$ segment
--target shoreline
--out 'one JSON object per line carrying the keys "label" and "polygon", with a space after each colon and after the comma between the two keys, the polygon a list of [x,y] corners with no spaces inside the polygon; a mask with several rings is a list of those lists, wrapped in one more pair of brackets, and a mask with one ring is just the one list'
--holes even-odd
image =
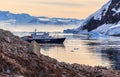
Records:
{"label": "shoreline", "polygon": [[39,47],[38,49],[36,42],[35,44],[26,42],[21,40],[19,37],[13,35],[11,32],[0,29],[0,49],[0,76],[2,77],[3,74],[3,77],[9,76],[16,77],[120,77],[120,70],[116,70],[108,69],[104,67],[99,66],[93,67],[85,65],[76,64],[68,64],[64,62],[59,62],[55,59],[51,58],[47,56],[45,56],[40,53],[38,53]]}

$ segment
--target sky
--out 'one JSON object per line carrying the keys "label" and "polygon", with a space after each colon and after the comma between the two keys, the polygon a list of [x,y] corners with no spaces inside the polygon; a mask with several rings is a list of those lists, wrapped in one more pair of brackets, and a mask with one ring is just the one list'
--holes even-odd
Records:
{"label": "sky", "polygon": [[1,0],[0,5],[0,10],[3,11],[9,11],[13,13],[27,13],[33,16],[43,16],[52,17],[69,18],[73,18],[84,19],[88,16],[96,11],[103,5],[107,2],[109,1],[107,0]]}

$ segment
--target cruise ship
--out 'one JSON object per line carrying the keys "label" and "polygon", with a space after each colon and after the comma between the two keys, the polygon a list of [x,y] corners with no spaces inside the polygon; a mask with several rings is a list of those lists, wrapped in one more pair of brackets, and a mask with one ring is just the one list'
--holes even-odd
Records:
{"label": "cruise ship", "polygon": [[49,35],[49,32],[35,32],[37,31],[33,32],[30,36],[23,36],[22,39],[26,41],[30,42],[34,40],[39,43],[55,43],[62,44],[65,40],[67,38],[61,37],[54,37]]}

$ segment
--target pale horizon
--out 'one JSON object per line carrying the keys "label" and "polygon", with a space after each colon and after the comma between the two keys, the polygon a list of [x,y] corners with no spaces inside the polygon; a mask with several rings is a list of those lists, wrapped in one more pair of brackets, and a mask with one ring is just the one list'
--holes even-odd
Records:
{"label": "pale horizon", "polygon": [[50,0],[52,1],[46,0],[23,0],[25,1],[18,0],[10,1],[12,0],[7,1],[9,0],[2,0],[0,3],[1,7],[0,8],[1,11],[9,11],[13,13],[27,13],[33,16],[41,16],[52,17],[67,18],[73,18],[84,19],[89,16],[89,15],[93,13],[103,6],[107,1],[108,3],[108,0],[90,0],[92,1],[86,0],[70,0],[72,1],[66,0]]}

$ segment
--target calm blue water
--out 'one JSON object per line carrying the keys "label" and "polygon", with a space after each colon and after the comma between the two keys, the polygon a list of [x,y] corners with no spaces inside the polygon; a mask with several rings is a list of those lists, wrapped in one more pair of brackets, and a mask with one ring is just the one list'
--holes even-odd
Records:
{"label": "calm blue water", "polygon": [[[66,37],[64,44],[40,44],[41,50],[40,52],[45,55],[49,56],[56,59],[61,62],[66,62],[71,64],[74,63],[89,65],[94,66],[103,66],[108,68],[119,69],[120,69],[120,37],[105,37],[101,39],[91,40],[85,35],[79,35],[65,34],[61,34],[61,35]],[[33,32],[36,27],[37,29],[37,31],[57,32],[61,32],[65,29],[70,29],[78,27],[78,26],[73,25],[63,26],[50,26],[52,25],[43,26],[45,25],[41,26],[8,26],[6,25],[2,26],[1,24],[0,28],[1,28],[12,31],[14,34],[20,36],[20,37],[25,35],[29,35],[29,32]]]}
{"label": "calm blue water", "polygon": [[[63,35],[67,38],[64,43],[65,44],[40,44],[41,50],[40,52],[45,55],[49,56],[56,59],[61,62],[66,62],[71,64],[74,63],[89,65],[94,66],[103,66],[108,68],[119,69],[120,69],[120,37],[108,37],[100,39],[92,40],[88,39],[88,36],[84,35],[79,35],[65,34],[61,34]],[[17,35],[21,36],[22,35],[26,35],[30,33],[14,33]]]}

